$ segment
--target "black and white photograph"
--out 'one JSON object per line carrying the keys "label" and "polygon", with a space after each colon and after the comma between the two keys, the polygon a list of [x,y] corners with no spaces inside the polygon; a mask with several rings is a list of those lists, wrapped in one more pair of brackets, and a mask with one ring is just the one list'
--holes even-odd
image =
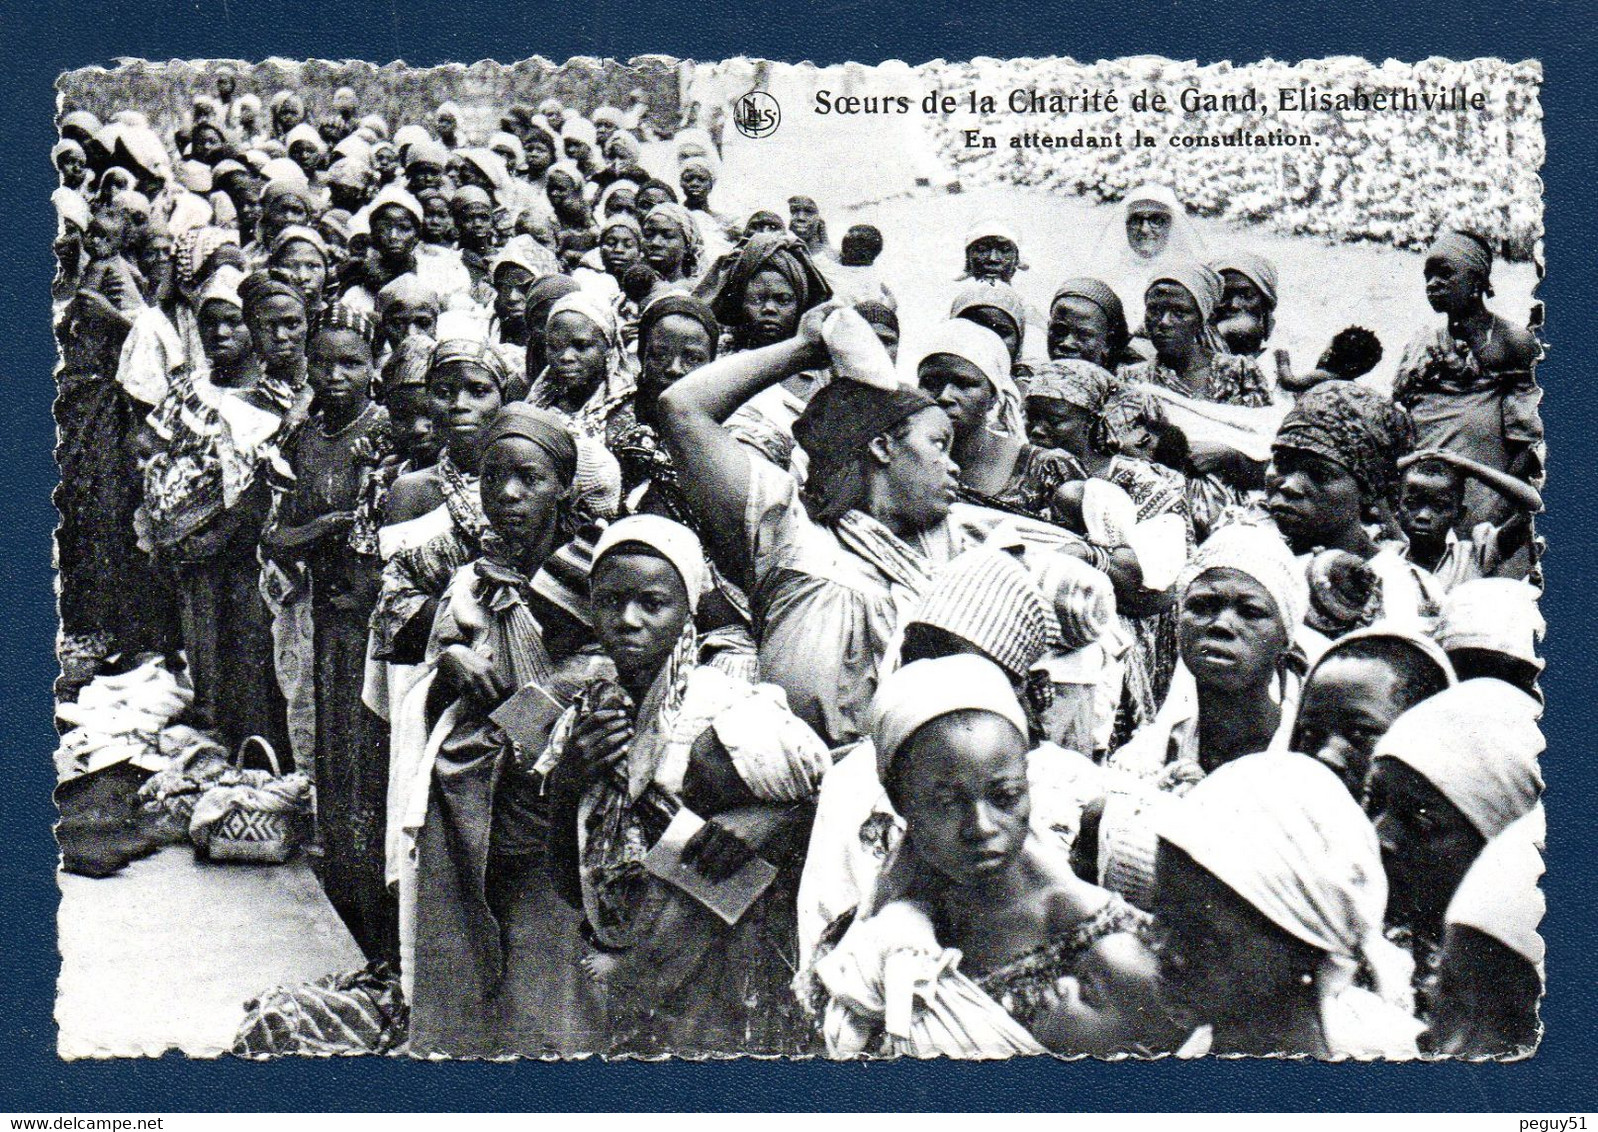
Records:
{"label": "black and white photograph", "polygon": [[1542,649],[1546,544],[1538,528],[1550,466],[1540,405],[1544,137],[1537,61],[971,59],[831,65],[640,56],[424,67],[331,60],[124,61],[60,75],[52,166],[56,602],[57,1052],[61,1058],[367,1056],[425,1059],[1055,1058],[1278,1057],[1367,1061],[1535,1058],[1544,985]]}

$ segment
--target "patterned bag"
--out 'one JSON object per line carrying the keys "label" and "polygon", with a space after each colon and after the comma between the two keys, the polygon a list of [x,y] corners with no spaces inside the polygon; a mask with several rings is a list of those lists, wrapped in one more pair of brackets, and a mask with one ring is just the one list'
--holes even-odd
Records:
{"label": "patterned bag", "polygon": [[313,808],[313,791],[308,777],[300,772],[283,775],[276,753],[266,741],[247,742],[240,747],[240,760],[246,747],[259,746],[272,766],[272,778],[262,777],[260,784],[247,783],[209,788],[196,802],[188,831],[198,859],[271,864],[282,864],[291,857],[304,839],[305,828]]}

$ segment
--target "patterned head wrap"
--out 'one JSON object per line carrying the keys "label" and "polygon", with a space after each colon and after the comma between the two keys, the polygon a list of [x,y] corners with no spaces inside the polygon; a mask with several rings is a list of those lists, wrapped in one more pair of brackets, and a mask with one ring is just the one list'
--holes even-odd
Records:
{"label": "patterned head wrap", "polygon": [[276,297],[287,297],[298,303],[305,310],[310,310],[307,298],[297,285],[271,270],[262,270],[249,275],[239,285],[238,290],[243,311],[247,317],[264,302]]}
{"label": "patterned head wrap", "polygon": [[1024,301],[1011,285],[1000,282],[973,282],[962,287],[955,297],[949,313],[949,318],[959,318],[967,312],[979,308],[991,308],[1004,313],[1016,328],[1018,340],[1024,338],[1027,324]]}
{"label": "patterned head wrap", "polygon": [[1307,452],[1324,458],[1347,470],[1368,500],[1389,498],[1398,483],[1397,461],[1414,447],[1415,428],[1406,411],[1378,392],[1350,381],[1323,382],[1303,394],[1284,420],[1273,443],[1273,452],[1292,450]]}
{"label": "patterned head wrap", "polygon": [[330,253],[323,236],[315,229],[301,225],[289,225],[282,229],[270,245],[269,259],[276,257],[279,251],[290,243],[298,241],[308,244],[318,252],[325,264],[330,260]]}
{"label": "patterned head wrap", "polygon": [[1459,231],[1445,231],[1438,235],[1427,251],[1425,258],[1441,258],[1451,263],[1464,272],[1474,275],[1482,283],[1485,295],[1491,295],[1490,279],[1493,260],[1493,255],[1489,246],[1480,239]]}
{"label": "patterned head wrap", "polygon": [[1203,321],[1207,326],[1211,321],[1224,293],[1224,283],[1216,272],[1204,264],[1190,261],[1180,262],[1164,267],[1161,273],[1150,281],[1149,290],[1160,283],[1173,283],[1186,290],[1200,309]]}
{"label": "patterned head wrap", "polygon": [[200,274],[205,264],[216,250],[225,245],[237,246],[238,236],[236,230],[207,226],[187,230],[179,234],[174,240],[173,252],[174,272],[177,283],[186,290],[192,289],[200,280]]}
{"label": "patterned head wrap", "polygon": [[639,316],[637,330],[638,351],[640,358],[645,354],[649,336],[663,319],[670,316],[686,317],[696,322],[705,329],[709,342],[709,355],[713,360],[716,356],[720,331],[719,323],[709,307],[697,298],[675,292],[668,292],[648,303]]}
{"label": "patterned head wrap", "polygon": [[1087,277],[1075,277],[1062,283],[1051,300],[1051,316],[1054,307],[1065,297],[1075,297],[1083,299],[1095,305],[1104,313],[1109,324],[1109,338],[1112,356],[1119,355],[1131,340],[1123,305],[1119,297],[1109,285],[1098,279]]}
{"label": "patterned head wrap", "polygon": [[519,401],[514,401],[503,406],[489,424],[484,434],[482,451],[486,452],[497,441],[508,438],[517,438],[529,441],[550,457],[562,482],[569,490],[576,475],[578,458],[577,443],[567,425],[555,414]]}
{"label": "patterned head wrap", "polygon": [[738,326],[743,323],[743,302],[746,290],[756,274],[765,269],[777,270],[789,283],[798,297],[801,314],[832,297],[832,289],[815,266],[808,250],[802,241],[788,233],[759,232],[748,238],[741,247],[727,275],[711,303],[712,309],[723,325]]}
{"label": "patterned head wrap", "polygon": [[920,728],[937,719],[960,711],[984,711],[998,716],[1011,724],[1024,741],[1030,733],[1024,713],[1005,670],[984,657],[964,654],[912,662],[883,678],[872,704],[872,733],[879,780],[886,782],[895,759]]}
{"label": "patterned head wrap", "polygon": [[1538,703],[1504,681],[1480,677],[1450,687],[1406,710],[1376,744],[1374,758],[1395,758],[1422,776],[1462,813],[1483,838],[1489,840],[1536,805],[1543,786],[1537,761],[1546,745],[1537,722]]}
{"label": "patterned head wrap", "polygon": [[434,350],[437,344],[431,337],[418,334],[405,338],[396,346],[385,365],[383,372],[383,383],[385,395],[404,389],[425,388]]}
{"label": "patterned head wrap", "polygon": [[709,567],[699,538],[689,527],[667,518],[650,514],[639,514],[622,518],[609,526],[600,537],[594,548],[593,561],[596,567],[608,554],[626,548],[628,544],[640,544],[653,550],[673,566],[684,585],[691,611],[697,612],[700,597],[709,583]]}
{"label": "patterned head wrap", "polygon": [[439,342],[433,351],[429,364],[429,372],[451,364],[460,364],[473,367],[488,376],[500,389],[502,400],[508,403],[518,401],[526,395],[527,385],[525,377],[512,371],[501,354],[489,342],[467,338],[452,338]]}
{"label": "patterned head wrap", "polygon": [[1235,522],[1218,529],[1201,545],[1178,578],[1177,589],[1184,603],[1188,589],[1204,574],[1215,569],[1233,569],[1256,581],[1271,598],[1286,636],[1291,640],[1304,619],[1309,603],[1308,586],[1303,569],[1282,537],[1272,527],[1246,522]]}
{"label": "patterned head wrap", "polygon": [[442,302],[437,293],[414,272],[407,272],[398,276],[380,289],[376,297],[375,307],[378,319],[385,318],[389,309],[398,302],[411,306],[431,306],[437,314],[442,310]]}
{"label": "patterned head wrap", "polygon": [[1209,267],[1218,274],[1230,270],[1245,276],[1263,295],[1270,309],[1274,310],[1278,304],[1278,275],[1275,266],[1263,257],[1245,250],[1233,250],[1211,261]]}
{"label": "patterned head wrap", "polygon": [[1061,644],[1060,628],[1053,609],[1021,563],[1011,555],[990,548],[980,547],[960,553],[939,571],[911,617],[911,622],[935,627],[967,641],[1000,666],[1016,683],[1026,682],[1028,672],[1047,652]]}
{"label": "patterned head wrap", "polygon": [[318,326],[318,330],[341,330],[356,333],[370,348],[375,343],[378,331],[378,321],[370,312],[339,302],[334,304],[323,313]]}
{"label": "patterned head wrap", "polygon": [[644,223],[658,218],[667,220],[681,232],[687,247],[681,269],[685,277],[695,277],[701,268],[705,250],[702,235],[692,216],[684,206],[672,201],[665,201],[653,207],[645,216]]}
{"label": "patterned head wrap", "polygon": [[1028,380],[1027,397],[1058,401],[1093,414],[1101,414],[1120,388],[1119,380],[1107,370],[1090,362],[1078,359],[1058,359],[1043,363]]}

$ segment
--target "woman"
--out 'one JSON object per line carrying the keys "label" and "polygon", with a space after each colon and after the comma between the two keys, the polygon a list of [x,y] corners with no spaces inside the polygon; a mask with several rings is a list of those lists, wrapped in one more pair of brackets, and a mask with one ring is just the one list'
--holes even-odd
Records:
{"label": "woman", "polygon": [[1048,356],[1055,360],[1081,360],[1089,362],[1113,373],[1122,366],[1144,360],[1130,349],[1130,334],[1121,300],[1110,286],[1097,279],[1078,277],[1066,281],[1057,289],[1051,302],[1047,342]]}
{"label": "woman", "polygon": [[270,245],[267,266],[295,283],[310,303],[310,329],[313,334],[328,303],[326,293],[330,279],[330,252],[324,239],[314,228],[298,225],[291,225],[280,230]]}
{"label": "woman", "polygon": [[554,216],[555,226],[554,236],[557,242],[564,232],[587,232],[593,229],[594,221],[585,192],[586,179],[580,168],[570,161],[559,161],[549,168],[544,178],[545,195]]}
{"label": "woman", "polygon": [[417,336],[430,338],[435,335],[443,304],[436,291],[414,273],[406,272],[384,286],[377,294],[375,309],[383,349],[390,352],[398,349],[407,339]]}
{"label": "woman", "polygon": [[1129,297],[1126,320],[1135,333],[1145,322],[1142,306],[1146,291],[1155,277],[1177,262],[1203,260],[1204,245],[1180,201],[1169,187],[1146,182],[1128,192],[1103,229],[1088,262],[1092,265],[1091,275],[1106,282],[1118,294]]}
{"label": "woman", "polygon": [[[231,750],[257,735],[284,756],[290,752],[284,699],[274,676],[271,619],[258,588],[260,536],[269,511],[273,484],[289,477],[276,445],[289,428],[283,398],[271,385],[271,350],[304,361],[305,301],[293,285],[258,273],[244,280],[236,269],[226,266],[215,273],[199,298],[200,332],[209,368],[180,374],[150,422],[158,448],[144,469],[144,504],[150,540],[177,575],[185,656],[195,691],[193,715]],[[251,348],[259,336],[264,349]]]}
{"label": "woman", "polygon": [[1258,407],[1272,404],[1270,384],[1253,359],[1228,353],[1212,326],[1224,291],[1220,277],[1209,268],[1194,262],[1176,262],[1163,267],[1145,291],[1144,326],[1156,353],[1155,359],[1126,367],[1121,374],[1128,381],[1144,381],[1189,398],[1214,403]]}
{"label": "woman", "polygon": [[133,315],[115,376],[124,390],[142,405],[154,408],[165,397],[173,371],[180,368],[193,369],[204,366],[204,350],[198,333],[197,304],[199,295],[214,272],[225,264],[241,269],[245,263],[234,233],[219,227],[199,227],[182,232],[174,241],[169,278],[154,302]]}
{"label": "woman", "polygon": [[686,209],[674,202],[664,202],[654,206],[645,214],[641,229],[643,261],[666,283],[680,283],[690,290],[708,265],[702,235],[698,226]]}
{"label": "woman", "polygon": [[1365,805],[1379,837],[1388,886],[1387,923],[1401,937],[1407,936],[1419,971],[1427,971],[1442,939],[1447,905],[1471,864],[1489,841],[1536,805],[1543,787],[1538,761],[1546,745],[1536,719],[1536,704],[1501,681],[1473,678],[1426,699],[1402,715],[1376,745]]}
{"label": "woman", "polygon": [[1289,749],[1315,758],[1337,774],[1355,800],[1363,800],[1375,745],[1402,714],[1420,702],[1458,683],[1452,666],[1443,650],[1432,639],[1410,630],[1377,625],[1342,635],[1324,651],[1306,676]]}
{"label": "woman", "polygon": [[[1485,240],[1474,235],[1453,231],[1441,233],[1425,255],[1426,296],[1433,310],[1446,316],[1446,325],[1419,333],[1406,347],[1399,363],[1393,389],[1394,399],[1413,414],[1421,447],[1449,449],[1530,482],[1541,474],[1542,425],[1538,408],[1541,395],[1535,380],[1535,366],[1542,352],[1531,332],[1489,311],[1484,300],[1491,295],[1492,252]],[[1467,487],[1466,509],[1459,528],[1467,531],[1478,522],[1503,522],[1511,513],[1504,500],[1482,483]]]}
{"label": "woman", "polygon": [[615,450],[626,445],[639,428],[633,408],[635,380],[627,355],[623,351],[616,313],[609,303],[584,291],[574,291],[556,300],[549,310],[545,332],[546,369],[534,380],[528,399],[531,403],[563,414],[578,434]]}
{"label": "woman", "polygon": [[1160,928],[1159,963],[1168,998],[1192,1023],[1209,1027],[1207,1050],[1189,1044],[1192,1053],[1309,1056],[1321,1059],[1413,1058],[1419,1026],[1408,1007],[1408,961],[1381,935],[1381,911],[1387,895],[1374,830],[1331,773],[1313,760],[1292,753],[1260,753],[1239,758],[1198,784],[1182,802],[1166,809],[1159,832],[1155,913]]}
{"label": "woman", "polygon": [[[709,303],[724,332],[719,354],[737,352],[793,339],[802,316],[831,297],[830,289],[799,239],[787,234],[757,234],[744,242]],[[826,370],[800,372],[752,399],[729,418],[728,427],[739,440],[783,469],[789,469],[795,454],[793,427],[812,395],[826,381]]]}
{"label": "woman", "polygon": [[685,524],[705,537],[683,498],[670,457],[654,434],[659,396],[680,378],[716,358],[720,327],[708,306],[691,296],[667,293],[649,302],[639,316],[637,341],[640,366],[634,409],[640,425],[649,430],[650,444],[616,450],[629,511],[658,514]]}
{"label": "woman", "polygon": [[388,736],[361,702],[369,620],[377,592],[381,560],[352,546],[353,518],[366,476],[389,454],[388,415],[370,397],[377,326],[372,316],[336,305],[327,312],[308,347],[308,379],[313,395],[309,418],[288,443],[284,453],[294,473],[294,487],[281,495],[261,542],[265,555],[279,562],[309,567],[312,606],[317,826],[324,854],[320,878],[329,898],[368,959],[398,959],[392,914],[383,880],[383,827],[388,777]]}
{"label": "woman", "polygon": [[1429,594],[1434,586],[1421,568],[1405,560],[1401,541],[1381,535],[1390,526],[1393,501],[1399,480],[1398,462],[1413,446],[1414,427],[1403,409],[1368,387],[1341,381],[1320,384],[1302,394],[1277,431],[1267,483],[1270,517],[1298,555],[1308,555],[1323,548],[1345,550],[1367,565],[1381,581],[1380,615],[1392,622],[1427,628],[1440,611]]}
{"label": "woman", "polygon": [[1016,236],[1009,226],[995,219],[983,219],[967,230],[964,243],[964,271],[961,277],[990,284],[1010,284],[1017,272],[1024,269]]}
{"label": "woman", "polygon": [[1022,381],[1033,371],[1020,360],[1026,334],[1027,322],[1024,299],[1007,284],[973,283],[962,288],[953,301],[949,314],[950,319],[964,319],[991,331],[1001,339],[1009,355],[1012,376]]}
{"label": "woman", "polygon": [[533,684],[546,696],[564,697],[590,674],[592,663],[573,657],[585,638],[552,630],[563,612],[540,593],[533,580],[575,529],[571,491],[577,468],[576,442],[560,420],[520,403],[496,412],[483,431],[483,510],[488,524],[479,551],[450,578],[426,649],[433,676],[408,695],[403,712],[425,712],[426,701],[445,705],[441,715],[427,714],[432,733],[405,786],[402,823],[414,841],[414,870],[401,873],[404,935],[414,923],[410,1042],[415,1053],[466,1056],[574,1054],[593,1051],[602,1023],[600,1005],[576,964],[581,951],[578,918],[563,906],[547,880],[548,819],[531,751],[522,748],[489,715],[514,693]]}
{"label": "woman", "polygon": [[814,969],[829,993],[823,1028],[831,1057],[867,1054],[993,1058],[1025,1053],[1097,1054],[1170,1049],[1180,1037],[1158,1005],[1152,956],[1140,938],[1148,918],[1112,895],[1075,878],[1065,855],[1031,828],[1025,717],[1002,670],[982,657],[958,656],[912,663],[884,680],[877,696],[873,734],[880,777],[906,825],[903,841],[864,910],[839,943]]}
{"label": "woman", "polygon": [[991,501],[1047,520],[1053,516],[1056,495],[1062,485],[1080,478],[1080,470],[1067,456],[1027,443],[1019,391],[1010,373],[1010,356],[998,335],[973,322],[956,318],[941,324],[933,334],[917,367],[917,383],[945,411],[954,427],[955,439],[952,455],[960,470],[960,482],[975,501]]}
{"label": "woman", "polygon": [[804,195],[789,196],[787,203],[790,217],[788,229],[805,247],[812,259],[833,263],[837,262],[838,257],[828,238],[826,224],[814,199]]}
{"label": "woman", "polygon": [[1278,278],[1275,266],[1266,258],[1244,250],[1231,250],[1208,264],[1222,278],[1224,291],[1216,313],[1216,330],[1231,353],[1257,359],[1264,353],[1265,344],[1273,332],[1278,301]]}
{"label": "woman", "polygon": [[[582,910],[591,952],[584,965],[607,992],[608,1052],[699,1054],[714,1052],[793,1054],[803,1051],[808,1029],[789,988],[794,960],[793,895],[814,793],[830,760],[818,737],[788,711],[780,690],[768,685],[753,686],[701,661],[694,615],[710,579],[699,541],[686,527],[656,516],[630,516],[609,527],[595,546],[589,593],[596,634],[615,671],[586,685],[557,725],[540,766],[549,776],[556,880]],[[670,824],[685,809],[706,820],[682,848],[682,862],[702,886],[720,884],[758,857],[780,868],[776,881],[730,926],[685,891],[642,874],[639,866]]]}

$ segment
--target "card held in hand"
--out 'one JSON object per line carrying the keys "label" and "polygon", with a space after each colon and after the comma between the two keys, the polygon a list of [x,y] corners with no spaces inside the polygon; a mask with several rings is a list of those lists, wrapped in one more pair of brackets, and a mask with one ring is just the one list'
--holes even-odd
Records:
{"label": "card held in hand", "polygon": [[537,685],[529,684],[515,692],[490,714],[489,718],[512,739],[516,746],[519,758],[525,765],[532,766],[545,751],[550,735],[566,706]]}
{"label": "card held in hand", "polygon": [[777,869],[762,858],[756,856],[730,877],[717,885],[682,860],[683,849],[689,840],[705,823],[704,819],[685,807],[679,810],[643,863],[647,872],[688,893],[730,925],[735,925],[777,876]]}

